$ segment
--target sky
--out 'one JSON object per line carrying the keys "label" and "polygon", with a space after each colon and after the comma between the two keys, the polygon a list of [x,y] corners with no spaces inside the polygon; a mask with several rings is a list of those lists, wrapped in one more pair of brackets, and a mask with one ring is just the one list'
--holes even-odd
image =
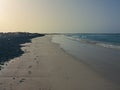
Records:
{"label": "sky", "polygon": [[0,0],[0,32],[29,32],[48,33],[120,33],[120,0]]}

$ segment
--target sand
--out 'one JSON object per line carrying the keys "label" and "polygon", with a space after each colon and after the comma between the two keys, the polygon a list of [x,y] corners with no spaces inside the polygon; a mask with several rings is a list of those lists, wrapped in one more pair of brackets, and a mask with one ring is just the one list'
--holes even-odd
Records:
{"label": "sand", "polygon": [[59,47],[60,46],[56,44],[51,42],[51,36],[43,36],[45,37],[41,37],[32,39],[32,43],[27,43],[23,45],[26,46],[21,48],[26,52],[26,53],[21,56],[14,59],[13,59],[4,65],[6,66],[0,72],[0,90],[120,90],[120,87],[111,82],[107,80],[96,72],[95,72],[92,70],[86,65],[80,62],[73,57],[68,54]]}

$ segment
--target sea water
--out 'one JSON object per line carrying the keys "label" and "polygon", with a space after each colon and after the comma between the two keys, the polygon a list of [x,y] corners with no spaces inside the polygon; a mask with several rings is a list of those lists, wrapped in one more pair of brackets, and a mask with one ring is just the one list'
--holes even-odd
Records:
{"label": "sea water", "polygon": [[61,35],[54,35],[52,39],[53,42],[59,44],[61,48],[65,50],[66,52],[74,57],[76,57],[78,61],[85,64],[90,68],[106,78],[120,85],[120,77],[119,79],[120,73],[120,34],[63,34]]}
{"label": "sea water", "polygon": [[81,34],[67,34],[65,35],[74,40],[81,41],[88,43],[94,44],[108,48],[113,48],[120,49],[120,34],[119,33],[117,34],[114,33],[114,34],[109,33],[111,34],[101,34],[93,33],[95,34],[91,33],[85,33]]}

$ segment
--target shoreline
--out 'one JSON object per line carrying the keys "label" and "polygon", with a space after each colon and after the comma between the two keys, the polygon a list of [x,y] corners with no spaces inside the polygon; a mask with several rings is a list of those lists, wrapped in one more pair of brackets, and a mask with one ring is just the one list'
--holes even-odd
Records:
{"label": "shoreline", "polygon": [[11,60],[5,68],[1,71],[0,72],[0,86],[1,90],[10,90],[8,89],[15,90],[81,90],[79,89],[86,90],[119,90],[120,87],[116,85],[115,85],[111,82],[108,81],[101,77],[96,73],[87,67],[83,63],[79,62],[73,57],[65,52],[56,44],[51,41],[51,37],[53,36],[46,35],[46,36],[32,39],[32,43],[26,44],[24,48],[23,46],[22,49],[28,51],[21,56]]}
{"label": "shoreline", "polygon": [[72,40],[68,38],[66,37],[68,36],[63,36],[55,35],[54,37],[53,35],[53,40],[51,40],[55,43],[59,44],[60,47],[69,54],[74,57],[80,62],[84,64],[90,68],[94,71],[98,73],[105,78],[119,85],[120,85],[120,79],[118,78],[120,74],[119,72],[120,72],[119,60],[120,56],[120,51],[106,48],[100,46],[96,46],[91,44],[75,41],[77,40]]}

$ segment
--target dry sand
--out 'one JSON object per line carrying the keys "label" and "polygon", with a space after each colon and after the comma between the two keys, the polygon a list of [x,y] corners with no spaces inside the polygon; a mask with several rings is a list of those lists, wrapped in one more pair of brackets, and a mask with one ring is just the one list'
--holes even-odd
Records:
{"label": "dry sand", "polygon": [[4,69],[3,68],[0,72],[0,90],[120,90],[120,88],[116,85],[109,81],[108,81],[99,75],[95,72],[90,69],[87,65],[83,65],[85,64],[79,62],[73,57],[64,52],[58,45],[51,42],[51,36],[44,36],[46,37],[41,37],[33,39],[32,38],[32,43],[28,43],[24,45],[26,46],[22,48],[26,53],[24,54],[20,57],[14,59],[7,63],[7,64]]}

